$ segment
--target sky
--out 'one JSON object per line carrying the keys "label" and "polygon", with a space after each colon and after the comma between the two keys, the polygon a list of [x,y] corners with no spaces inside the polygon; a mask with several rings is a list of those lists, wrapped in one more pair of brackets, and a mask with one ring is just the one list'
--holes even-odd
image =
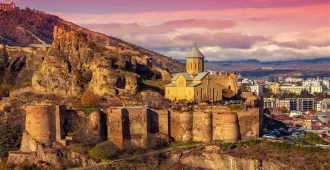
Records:
{"label": "sky", "polygon": [[64,19],[75,23],[86,28],[119,38],[176,59],[184,59],[195,42],[201,52],[205,55],[206,59],[216,61],[257,59],[263,61],[302,59],[308,59],[322,57],[330,57],[330,0],[174,0],[95,0],[91,1],[83,0],[16,0],[17,5],[22,8],[28,7],[42,10],[49,13],[57,15]]}

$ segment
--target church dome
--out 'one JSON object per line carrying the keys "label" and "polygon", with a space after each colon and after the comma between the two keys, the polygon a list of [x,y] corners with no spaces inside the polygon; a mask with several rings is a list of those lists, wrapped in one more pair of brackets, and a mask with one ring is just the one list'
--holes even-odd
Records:
{"label": "church dome", "polygon": [[196,45],[196,43],[194,46],[190,51],[187,57],[188,58],[204,58],[202,59],[206,58],[204,56],[199,50]]}

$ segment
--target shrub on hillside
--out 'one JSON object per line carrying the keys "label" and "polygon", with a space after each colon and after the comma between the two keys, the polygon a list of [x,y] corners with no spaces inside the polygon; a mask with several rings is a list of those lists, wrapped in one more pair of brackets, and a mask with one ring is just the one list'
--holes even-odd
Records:
{"label": "shrub on hillside", "polygon": [[307,132],[307,133],[305,137],[297,137],[293,139],[299,142],[307,142],[313,144],[319,144],[326,143],[321,137],[316,134],[312,132]]}
{"label": "shrub on hillside", "polygon": [[96,107],[91,106],[87,105],[85,105],[81,107],[80,110],[84,112],[86,115],[89,115],[93,112],[98,111],[100,110]]}
{"label": "shrub on hillside", "polygon": [[91,107],[95,107],[99,106],[100,98],[100,96],[96,94],[89,92],[87,92],[82,96],[81,101],[82,105]]}
{"label": "shrub on hillside", "polygon": [[120,153],[120,149],[113,144],[113,143],[109,141],[105,141],[105,142],[100,143],[96,145],[88,151],[88,155],[93,158],[96,159],[103,161],[109,160],[117,158],[119,153]]}
{"label": "shrub on hillside", "polygon": [[18,150],[20,147],[20,145],[22,137],[22,130],[20,126],[18,125],[0,125],[0,157],[4,157],[8,156],[8,152],[12,150]]}
{"label": "shrub on hillside", "polygon": [[314,144],[319,144],[326,143],[321,137],[316,134],[312,132],[307,132],[306,136],[305,138],[307,142]]}
{"label": "shrub on hillside", "polygon": [[77,116],[79,117],[75,117],[72,122],[72,126],[68,134],[73,136],[73,142],[82,144],[85,147],[89,147],[99,143],[99,138],[94,137],[96,136],[90,135],[88,134],[87,125],[87,119],[84,117],[83,117]]}

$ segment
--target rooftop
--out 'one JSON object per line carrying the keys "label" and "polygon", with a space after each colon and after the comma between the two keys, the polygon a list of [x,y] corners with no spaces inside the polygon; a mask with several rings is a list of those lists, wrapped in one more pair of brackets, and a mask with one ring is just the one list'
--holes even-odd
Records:
{"label": "rooftop", "polygon": [[187,57],[188,58],[206,58],[204,56],[199,50],[196,45],[196,43],[189,53]]}

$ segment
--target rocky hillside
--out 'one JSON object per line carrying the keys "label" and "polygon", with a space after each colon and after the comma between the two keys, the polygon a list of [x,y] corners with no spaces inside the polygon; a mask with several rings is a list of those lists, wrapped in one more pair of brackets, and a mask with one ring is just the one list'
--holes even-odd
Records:
{"label": "rocky hillside", "polygon": [[60,23],[62,21],[59,17],[51,15],[38,11],[32,10],[28,8],[27,9],[8,11],[4,11],[0,10],[0,44],[6,44],[12,46],[28,46],[35,43],[42,43],[35,37],[39,38],[46,43],[51,43],[53,39],[52,35],[54,26]]}
{"label": "rocky hillside", "polygon": [[308,147],[282,142],[259,140],[252,140],[250,141],[242,141],[236,144],[232,143],[227,143],[206,145],[184,146],[152,152],[145,154],[138,155],[125,159],[112,161],[107,164],[105,163],[84,168],[80,170],[90,169],[88,170],[107,169],[178,169],[188,170],[192,169],[196,170],[205,169],[209,170],[213,169],[222,170],[307,170],[311,169],[328,170],[330,166],[329,161],[329,150],[315,147]]}
{"label": "rocky hillside", "polygon": [[[27,9],[17,9],[13,11],[0,11],[0,47],[4,47],[1,44],[7,44],[6,52],[2,52],[0,58],[5,58],[1,60],[0,75],[0,83],[6,87],[0,87],[2,92],[1,96],[7,96],[3,89],[10,89],[10,90],[33,85],[35,92],[43,94],[53,94],[65,96],[81,96],[84,92],[89,91],[99,95],[120,95],[127,92],[134,95],[140,89],[142,80],[167,80],[171,78],[171,73],[180,72],[184,70],[184,65],[170,58],[145,49],[136,45],[125,42],[119,39],[85,29],[72,23],[63,20],[56,16],[33,10]],[[51,48],[41,47],[30,47],[31,44],[51,44]]]}
{"label": "rocky hillside", "polygon": [[106,95],[114,96],[118,94],[134,94],[138,91],[141,79],[157,79],[170,77],[169,72],[157,67],[153,67],[148,56],[142,56],[139,52],[131,50],[122,50],[115,48],[108,48],[88,37],[86,33],[73,30],[65,25],[54,28],[54,40],[50,49],[41,66],[34,74],[32,81],[32,85],[35,91],[39,93],[54,94],[65,96],[81,96],[83,92],[88,91],[101,96]]}
{"label": "rocky hillside", "polygon": [[74,24],[61,19],[58,17],[53,15],[47,14],[43,12],[34,10],[28,9],[19,9],[12,11],[0,11],[0,44],[6,44],[12,46],[20,46],[24,47],[28,46],[32,44],[39,44],[44,43],[51,44],[53,40],[54,35],[53,34],[54,27],[58,25],[64,25],[72,30],[83,33],[88,37],[86,38],[104,46],[115,49],[124,50],[128,50],[132,51],[137,52],[142,56],[147,56],[151,58],[153,65],[157,66],[172,73],[175,72],[179,72],[185,70],[182,64],[174,60],[167,57],[151,51],[145,49],[136,45],[125,42],[117,38],[98,33],[85,29]]}
{"label": "rocky hillside", "polygon": [[[128,43],[116,38],[88,30],[54,16],[42,12],[29,9],[16,10],[12,11],[0,11],[0,98],[2,98],[0,104],[4,109],[0,111],[0,117],[8,117],[5,119],[0,118],[0,122],[3,120],[11,119],[15,122],[23,123],[24,114],[24,110],[22,106],[42,102],[56,104],[66,104],[75,107],[79,107],[82,105],[92,105],[97,108],[102,104],[112,104],[116,103],[122,105],[123,97],[135,104],[141,104],[139,98],[143,93],[139,93],[146,89],[150,89],[154,91],[160,91],[158,87],[154,88],[144,82],[154,81],[163,83],[170,79],[172,73],[184,71],[184,65],[170,58],[148,50],[133,44]],[[32,46],[29,44],[50,44],[48,45]],[[85,94],[87,102],[84,103],[82,98]],[[154,96],[160,96],[158,93]]]}

